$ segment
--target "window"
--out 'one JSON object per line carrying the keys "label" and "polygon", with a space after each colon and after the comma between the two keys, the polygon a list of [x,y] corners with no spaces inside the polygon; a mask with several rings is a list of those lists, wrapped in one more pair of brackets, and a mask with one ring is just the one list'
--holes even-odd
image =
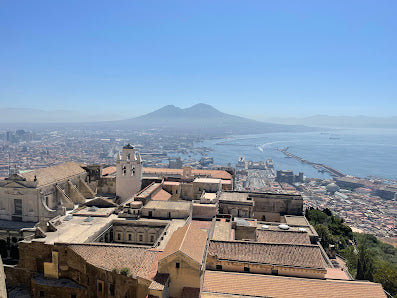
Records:
{"label": "window", "polygon": [[98,293],[102,293],[103,292],[104,282],[100,280],[97,280],[97,291]]}
{"label": "window", "polygon": [[250,272],[250,268],[248,267],[244,267],[244,272]]}
{"label": "window", "polygon": [[155,240],[155,239],[154,235],[150,235],[150,242],[154,242]]}
{"label": "window", "polygon": [[119,233],[117,234],[118,240],[121,240],[121,234]]}
{"label": "window", "polygon": [[48,196],[45,196],[45,201],[47,206],[49,206],[49,200]]}
{"label": "window", "polygon": [[222,270],[222,265],[216,265],[216,270]]}
{"label": "window", "polygon": [[142,242],[143,240],[143,235],[141,234],[139,234],[139,241]]}
{"label": "window", "polygon": [[176,268],[180,268],[180,263],[178,262],[176,262]]}
{"label": "window", "polygon": [[123,166],[123,175],[126,175],[126,171],[127,171],[125,166]]}
{"label": "window", "polygon": [[39,294],[40,297],[44,297],[44,291],[40,291]]}
{"label": "window", "polygon": [[127,156],[127,160],[130,160],[130,153],[128,153]]}
{"label": "window", "polygon": [[132,235],[130,234],[128,234],[128,240],[131,241],[132,239]]}

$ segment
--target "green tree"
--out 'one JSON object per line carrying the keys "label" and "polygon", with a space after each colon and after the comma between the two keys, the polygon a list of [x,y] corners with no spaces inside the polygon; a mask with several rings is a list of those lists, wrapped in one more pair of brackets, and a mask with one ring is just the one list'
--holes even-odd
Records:
{"label": "green tree", "polygon": [[326,226],[322,224],[316,224],[314,227],[320,238],[321,239],[320,242],[324,249],[328,249],[329,245],[334,243],[332,236],[327,227],[328,226]]}
{"label": "green tree", "polygon": [[373,255],[370,250],[366,248],[363,244],[361,244],[358,249],[357,273],[356,278],[356,279],[361,280],[366,280],[373,281],[374,265],[374,259]]}
{"label": "green tree", "polygon": [[376,270],[373,277],[374,277],[374,281],[378,283],[381,283],[383,287],[386,291],[392,295],[397,295],[397,268],[393,266],[389,263],[385,261],[382,261],[378,262]]}
{"label": "green tree", "polygon": [[340,254],[346,259],[348,268],[349,271],[352,276],[355,276],[357,271],[358,255],[358,253],[354,246],[352,245],[353,246],[348,246],[348,247],[340,251]]}
{"label": "green tree", "polygon": [[329,217],[324,212],[317,209],[308,209],[310,210],[306,210],[306,216],[309,221],[313,224],[327,224],[329,220]]}

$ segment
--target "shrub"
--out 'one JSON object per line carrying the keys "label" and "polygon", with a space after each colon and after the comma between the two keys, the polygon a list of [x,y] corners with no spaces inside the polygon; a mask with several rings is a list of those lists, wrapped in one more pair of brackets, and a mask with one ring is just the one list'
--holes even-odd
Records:
{"label": "shrub", "polygon": [[129,275],[129,268],[123,267],[125,268],[121,268],[120,270],[120,274],[127,276]]}

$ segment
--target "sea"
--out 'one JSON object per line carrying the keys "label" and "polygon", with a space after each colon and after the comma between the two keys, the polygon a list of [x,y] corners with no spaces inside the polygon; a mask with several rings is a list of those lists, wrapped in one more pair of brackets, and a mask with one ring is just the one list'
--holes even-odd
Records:
{"label": "sea", "polygon": [[259,161],[264,161],[269,158],[273,160],[275,169],[292,170],[297,173],[302,171],[306,177],[319,178],[332,178],[326,173],[321,173],[310,165],[301,162],[293,158],[286,158],[284,154],[276,149],[288,147],[288,151],[309,161],[325,164],[346,174],[359,177],[376,177],[393,180],[397,180],[397,129],[333,129],[335,130],[298,133],[274,133],[255,135],[239,135],[218,139],[213,139],[197,142],[194,147],[207,147],[211,149],[207,155],[214,158],[214,164],[235,166],[240,156],[245,156],[246,160]]}

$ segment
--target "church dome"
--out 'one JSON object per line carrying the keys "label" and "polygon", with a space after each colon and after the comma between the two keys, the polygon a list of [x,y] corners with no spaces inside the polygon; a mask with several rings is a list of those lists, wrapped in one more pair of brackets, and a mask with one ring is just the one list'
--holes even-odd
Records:
{"label": "church dome", "polygon": [[340,190],[339,186],[334,183],[331,183],[326,186],[326,190],[331,193],[334,193]]}

